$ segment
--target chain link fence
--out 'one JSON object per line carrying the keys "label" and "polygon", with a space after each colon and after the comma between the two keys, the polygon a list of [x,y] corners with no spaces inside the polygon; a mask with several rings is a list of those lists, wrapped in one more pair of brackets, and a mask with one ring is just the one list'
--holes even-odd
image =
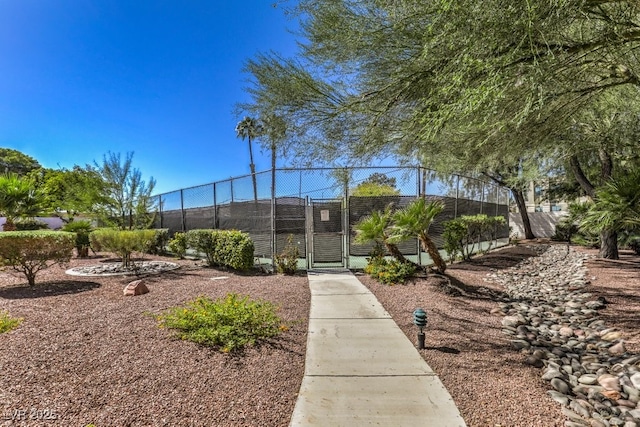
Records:
{"label": "chain link fence", "polygon": [[[308,268],[321,266],[358,268],[364,266],[372,245],[354,245],[354,225],[375,210],[383,210],[388,206],[397,209],[404,207],[420,196],[444,202],[445,210],[436,219],[430,231],[437,246],[442,249],[443,222],[460,216],[483,213],[492,216],[503,216],[508,222],[509,194],[507,190],[485,181],[454,175],[443,178],[433,171],[419,167],[373,167],[369,168],[346,168],[280,169],[258,173],[234,178],[154,196],[157,208],[155,228],[169,228],[170,234],[195,229],[236,229],[248,233],[254,242],[256,257],[267,263],[271,263],[274,255],[283,251],[290,237],[298,248],[302,264]],[[428,259],[416,240],[404,242],[399,246],[402,253],[420,263],[427,263]],[[508,224],[497,229],[497,238],[504,243],[508,242],[509,230]]]}

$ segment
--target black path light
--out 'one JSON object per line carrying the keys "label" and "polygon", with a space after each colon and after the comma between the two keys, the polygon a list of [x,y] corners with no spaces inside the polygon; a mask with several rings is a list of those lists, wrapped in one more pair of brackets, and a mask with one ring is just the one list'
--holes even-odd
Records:
{"label": "black path light", "polygon": [[418,335],[418,349],[425,349],[425,335],[423,329],[427,324],[427,315],[426,311],[421,308],[416,308],[413,313],[413,323],[419,327],[420,331]]}

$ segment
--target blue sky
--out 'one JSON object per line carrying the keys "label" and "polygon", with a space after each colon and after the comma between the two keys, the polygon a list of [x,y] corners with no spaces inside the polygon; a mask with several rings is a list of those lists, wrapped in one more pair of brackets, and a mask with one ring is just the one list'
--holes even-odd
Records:
{"label": "blue sky", "polygon": [[[157,180],[156,194],[249,173],[248,143],[237,138],[234,129],[239,119],[234,112],[235,103],[246,101],[247,75],[241,72],[244,62],[259,52],[277,51],[287,56],[296,51],[296,37],[289,32],[296,24],[285,16],[282,6],[274,6],[275,0],[216,1],[107,0],[0,0],[0,147],[16,149],[35,158],[45,167],[56,168],[99,163],[107,152],[121,153],[134,152],[133,162],[146,180],[152,176]],[[269,153],[254,146],[256,170],[267,170],[270,166]]]}

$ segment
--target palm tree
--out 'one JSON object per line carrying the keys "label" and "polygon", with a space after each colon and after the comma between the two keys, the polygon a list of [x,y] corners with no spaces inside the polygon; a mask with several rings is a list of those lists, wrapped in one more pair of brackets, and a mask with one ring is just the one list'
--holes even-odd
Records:
{"label": "palm tree", "polygon": [[263,133],[263,129],[261,124],[256,119],[246,116],[243,120],[238,123],[235,129],[237,136],[243,140],[246,138],[248,139],[250,158],[250,168],[252,176],[254,195],[254,200],[257,201],[257,185],[255,173],[255,166],[253,161],[252,146],[252,140]]}
{"label": "palm tree", "polygon": [[398,242],[417,237],[421,243],[422,247],[429,255],[433,261],[436,269],[440,273],[444,273],[446,269],[446,264],[439,252],[435,244],[429,235],[429,229],[435,218],[438,215],[444,210],[444,204],[439,201],[426,202],[425,198],[418,198],[402,210],[397,211],[392,218],[394,224],[391,230],[390,238],[392,242]]}
{"label": "palm tree", "polygon": [[[589,232],[601,232],[606,231],[616,234],[621,231],[630,231],[637,230],[640,226],[640,170],[635,170],[606,183],[602,188],[597,191],[596,198],[580,222],[580,228]],[[618,252],[617,247],[605,247],[604,239],[601,243],[600,256],[604,257],[603,253],[611,254],[606,258],[618,259]]]}
{"label": "palm tree", "polygon": [[384,246],[388,253],[401,262],[409,262],[400,251],[396,244],[390,241],[390,232],[393,214],[391,210],[391,206],[387,206],[384,211],[374,211],[368,216],[360,220],[354,227],[356,234],[354,241],[355,244],[365,244],[371,242]]}
{"label": "palm tree", "polygon": [[6,218],[6,222],[3,227],[5,231],[11,231],[16,230],[15,221],[17,217],[24,216],[31,217],[35,216],[40,212],[44,197],[40,191],[34,188],[31,182],[13,173],[11,173],[0,176],[0,211]]}

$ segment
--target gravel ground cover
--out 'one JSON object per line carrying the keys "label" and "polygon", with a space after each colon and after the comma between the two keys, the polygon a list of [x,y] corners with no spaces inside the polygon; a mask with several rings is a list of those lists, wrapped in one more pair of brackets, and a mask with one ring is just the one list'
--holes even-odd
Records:
{"label": "gravel ground cover", "polygon": [[[135,278],[121,276],[99,277],[65,276],[63,268],[52,268],[40,274],[35,289],[29,289],[22,277],[0,272],[0,310],[7,309],[12,316],[25,318],[20,327],[0,337],[0,425],[31,426],[125,426],[284,426],[289,422],[304,371],[304,366],[310,294],[305,276],[248,276],[198,266],[192,261],[177,261],[182,268],[145,279],[150,292],[146,295],[123,297],[123,287]],[[189,342],[176,340],[170,331],[158,328],[156,320],[146,313],[158,313],[202,295],[218,299],[231,292],[267,300],[280,306],[280,317],[296,323],[278,339],[237,356],[222,354]],[[70,267],[94,264],[105,259],[72,260]]]}
{"label": "gravel ground cover", "polygon": [[[118,276],[102,277],[70,277],[57,266],[40,274],[36,288],[30,290],[22,277],[0,272],[0,307],[25,320],[19,328],[0,336],[0,425],[124,426],[287,426],[303,375],[310,294],[305,276],[240,275],[203,267],[191,261],[177,261],[182,268],[146,278],[151,293],[134,297],[123,297],[122,288],[134,278]],[[416,342],[417,329],[412,323],[412,311],[419,306],[428,311],[427,348],[420,353],[441,378],[470,427],[496,427],[563,426],[566,419],[559,406],[548,394],[549,384],[540,378],[541,369],[524,364],[526,355],[514,349],[501,329],[502,316],[490,313],[505,296],[502,286],[489,280],[489,275],[516,265],[537,253],[521,245],[500,250],[448,268],[453,287],[437,276],[416,279],[406,285],[384,286],[363,275],[357,277],[370,288],[412,342]],[[280,316],[297,323],[279,339],[234,357],[174,339],[170,331],[159,329],[153,317],[144,313],[158,313],[199,296],[222,297],[230,291],[268,300],[281,307]],[[628,350],[637,351],[640,346],[640,290],[640,258],[623,251],[620,261],[588,259],[589,291],[606,298],[606,308],[598,312],[608,325],[622,330]],[[74,259],[69,267],[96,264],[104,258]],[[596,251],[578,249],[594,256]]]}
{"label": "gravel ground cover", "polygon": [[[368,286],[394,318],[400,327],[413,342],[417,342],[417,329],[412,322],[412,311],[420,306],[427,311],[429,322],[426,331],[426,349],[420,351],[424,358],[439,376],[452,396],[469,427],[523,427],[536,426],[545,427],[564,426],[567,418],[562,411],[562,406],[552,400],[548,392],[551,388],[548,382],[541,379],[542,369],[525,364],[527,353],[517,351],[510,343],[510,337],[502,332],[502,314],[491,314],[505,296],[503,286],[490,281],[489,275],[515,266],[524,259],[536,256],[536,252],[523,246],[502,249],[466,262],[450,266],[447,270],[454,286],[449,286],[444,279],[432,276],[412,281],[406,285],[388,286],[380,284],[365,276],[359,276],[360,280]],[[587,263],[587,278],[591,283],[586,290],[593,293],[593,299],[603,295],[607,300],[606,308],[598,313],[608,326],[622,330],[628,350],[637,349],[640,320],[640,258],[623,250],[620,261],[594,259],[597,251],[575,248],[592,256]]]}

